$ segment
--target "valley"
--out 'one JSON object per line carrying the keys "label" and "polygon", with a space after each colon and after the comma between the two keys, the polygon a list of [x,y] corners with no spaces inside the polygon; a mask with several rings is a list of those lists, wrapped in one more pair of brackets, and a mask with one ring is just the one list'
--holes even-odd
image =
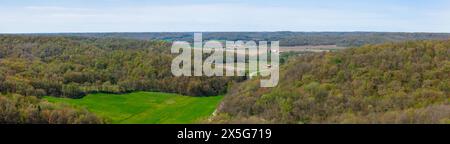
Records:
{"label": "valley", "polygon": [[[204,123],[279,123],[301,124],[322,123],[449,123],[450,111],[449,105],[450,99],[450,45],[444,34],[392,34],[385,37],[405,36],[405,40],[400,42],[388,40],[379,41],[370,37],[380,33],[363,34],[359,33],[331,34],[342,37],[343,41],[320,39],[306,39],[305,44],[293,46],[287,43],[281,43],[280,52],[280,80],[278,86],[271,88],[261,88],[259,82],[262,78],[255,76],[262,71],[249,73],[244,69],[231,67],[227,65],[218,68],[236,71],[244,71],[247,76],[222,77],[176,77],[170,73],[170,64],[175,55],[170,53],[171,41],[130,39],[125,37],[111,38],[106,34],[102,37],[84,37],[68,35],[0,35],[0,115],[5,116],[0,119],[0,123],[101,123],[124,124],[181,124]],[[361,47],[350,41],[355,35],[364,40]],[[262,38],[256,36],[248,38],[252,40]],[[319,37],[324,33],[312,33]],[[247,64],[238,60],[238,64]],[[256,77],[250,80],[248,76]]]}
{"label": "valley", "polygon": [[205,122],[211,116],[224,96],[200,97],[191,97],[175,94],[152,92],[133,92],[135,93],[123,94],[90,94],[80,99],[59,98],[51,97],[44,97],[44,99],[50,102],[70,105],[79,108],[84,108],[97,115],[106,119],[109,123],[116,124],[131,124],[135,123],[144,124],[188,124]]}

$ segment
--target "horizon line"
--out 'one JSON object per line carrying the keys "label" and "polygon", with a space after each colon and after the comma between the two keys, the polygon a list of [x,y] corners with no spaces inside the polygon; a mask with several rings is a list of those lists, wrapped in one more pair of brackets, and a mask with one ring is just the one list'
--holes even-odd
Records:
{"label": "horizon line", "polygon": [[290,33],[413,33],[444,34],[450,34],[450,32],[433,32],[419,31],[415,32],[409,31],[144,31],[140,32],[136,31],[137,32],[129,31],[116,31],[100,32],[92,31],[90,32],[5,32],[7,33],[0,32],[0,35],[4,35],[13,34],[11,35],[18,34],[26,34],[24,35],[31,34],[91,34],[112,33],[131,33],[129,34],[138,33],[279,33],[283,32]]}

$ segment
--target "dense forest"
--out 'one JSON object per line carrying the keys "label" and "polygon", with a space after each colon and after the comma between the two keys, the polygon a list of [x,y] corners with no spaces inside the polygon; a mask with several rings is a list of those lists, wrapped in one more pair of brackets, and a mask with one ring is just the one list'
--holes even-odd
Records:
{"label": "dense forest", "polygon": [[320,53],[305,55],[288,60],[281,69],[280,78],[280,84],[274,88],[260,88],[258,79],[244,82],[234,87],[226,96],[219,109],[219,113],[212,122],[219,123],[352,123],[450,123],[450,40],[435,41],[411,41],[396,43],[390,43],[378,45],[368,45],[358,48],[353,48],[331,53]]}
{"label": "dense forest", "polygon": [[[398,42],[408,40],[412,40],[449,39],[450,34],[442,33],[399,33],[377,32],[291,32],[288,31],[284,32],[203,32],[203,40],[224,40],[235,41],[239,40],[270,41],[280,41],[280,46],[292,46],[315,45],[335,45],[347,47],[361,46],[367,44],[379,44],[387,42]],[[160,33],[72,33],[50,34],[33,34],[36,35],[63,36],[78,36],[83,37],[106,38],[120,38],[144,40],[153,40],[176,41],[193,41],[193,32],[162,32]]]}
{"label": "dense forest", "polygon": [[229,84],[239,80],[239,78],[229,77],[174,77],[170,69],[172,60],[175,55],[170,54],[170,43],[162,41],[149,41],[108,38],[103,39],[91,38],[57,37],[35,36],[0,36],[0,93],[13,93],[20,94],[24,96],[50,96],[74,98],[80,98],[89,93],[95,93],[99,92],[108,93],[123,93],[135,91],[156,91],[176,93],[194,96],[211,96],[225,93]]}

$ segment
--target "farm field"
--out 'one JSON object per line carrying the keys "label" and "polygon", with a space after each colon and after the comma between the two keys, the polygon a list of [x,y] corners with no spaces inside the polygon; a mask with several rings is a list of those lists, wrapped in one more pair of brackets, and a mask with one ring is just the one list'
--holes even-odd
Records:
{"label": "farm field", "polygon": [[308,45],[304,46],[290,46],[280,47],[280,52],[328,52],[337,50],[346,49],[346,47],[343,47],[335,45]]}
{"label": "farm field", "polygon": [[183,124],[198,123],[212,115],[222,98],[222,96],[206,97],[189,97],[176,94],[153,92],[134,92],[136,93],[124,94],[105,94],[101,93],[97,94],[90,94],[81,99],[58,98],[52,97],[45,97],[43,98],[52,103],[62,103],[79,108],[85,108],[91,112],[99,116],[107,119],[109,123],[118,124]]}

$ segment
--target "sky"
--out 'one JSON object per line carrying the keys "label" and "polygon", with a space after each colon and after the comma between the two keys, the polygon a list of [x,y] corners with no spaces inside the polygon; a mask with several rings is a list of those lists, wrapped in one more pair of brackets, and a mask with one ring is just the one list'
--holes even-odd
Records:
{"label": "sky", "polygon": [[118,0],[0,0],[0,33],[50,33],[73,32],[173,32],[242,31],[319,31],[367,31],[390,32],[450,32],[450,0],[444,0],[246,0]]}

